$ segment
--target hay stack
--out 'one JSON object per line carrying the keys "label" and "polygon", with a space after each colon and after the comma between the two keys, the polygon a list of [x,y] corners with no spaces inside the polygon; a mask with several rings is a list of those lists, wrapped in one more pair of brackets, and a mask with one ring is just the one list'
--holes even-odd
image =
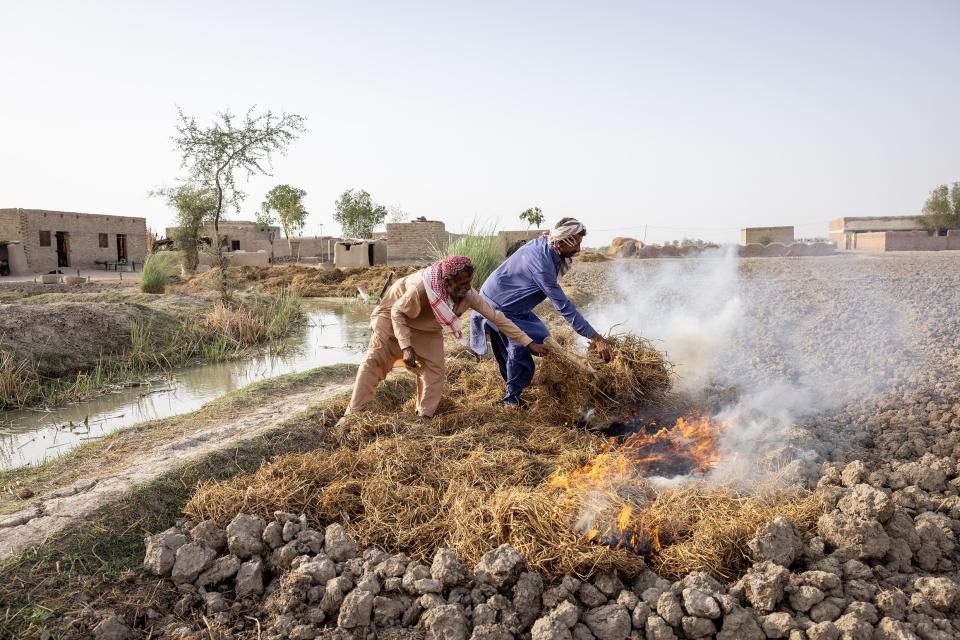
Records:
{"label": "hay stack", "polygon": [[763,257],[765,254],[765,246],[759,243],[749,243],[739,247],[739,257]]}
{"label": "hay stack", "polygon": [[619,258],[624,258],[633,257],[644,245],[642,242],[632,238],[624,237],[616,237],[612,239],[608,252],[610,257]]}
{"label": "hay stack", "polygon": [[827,256],[837,254],[836,246],[834,243],[820,242],[815,242],[810,245],[809,250],[810,251],[809,255],[816,256]]}
{"label": "hay stack", "polygon": [[602,254],[595,251],[586,250],[579,253],[573,258],[574,262],[604,262],[608,261],[608,258]]}
{"label": "hay stack", "polygon": [[[240,288],[251,288],[274,294],[283,289],[295,292],[302,297],[356,297],[358,287],[369,293],[378,293],[391,270],[396,274],[396,279],[403,277],[419,269],[422,265],[377,266],[368,268],[330,269],[298,265],[276,265],[267,267],[244,266],[230,269],[231,274]],[[192,289],[213,288],[217,280],[218,268],[206,273],[194,276],[185,285]]]}
{"label": "hay stack", "polygon": [[659,258],[661,253],[661,247],[654,245],[647,245],[638,251],[637,256],[639,258]]}
{"label": "hay stack", "polygon": [[783,257],[787,251],[787,247],[783,243],[775,242],[771,242],[765,246],[763,254],[766,257]]}

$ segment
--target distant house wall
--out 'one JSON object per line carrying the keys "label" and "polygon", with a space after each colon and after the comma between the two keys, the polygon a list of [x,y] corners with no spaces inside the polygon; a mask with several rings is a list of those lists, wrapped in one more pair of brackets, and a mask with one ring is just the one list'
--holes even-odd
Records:
{"label": "distant house wall", "polygon": [[546,230],[530,229],[528,230],[508,230],[498,232],[499,247],[501,256],[505,257],[509,249],[518,243],[523,242],[523,243],[536,238],[543,234]]}
{"label": "distant house wall", "polygon": [[324,261],[331,261],[333,257],[333,247],[336,242],[340,241],[340,238],[329,236],[302,236],[304,237],[291,239],[292,251],[288,252],[286,247],[287,243],[286,238],[281,239],[285,251],[284,256],[288,255],[294,258],[298,257],[303,258],[320,258]]}
{"label": "distant house wall", "polygon": [[923,230],[918,216],[864,216],[860,217],[843,217],[828,221],[828,230],[832,232],[853,231],[884,231],[907,230]]}
{"label": "distant house wall", "polygon": [[[836,218],[828,222],[829,239],[835,242],[839,250],[864,250],[871,251],[894,250],[875,248],[882,242],[886,247],[886,239],[880,240],[878,235],[867,238],[861,238],[864,234],[871,233],[896,232],[907,232],[914,231],[927,235],[918,216],[862,216]],[[922,241],[918,244],[933,246],[938,243],[924,243]]]}
{"label": "distant house wall", "polygon": [[0,241],[17,241],[22,240],[20,225],[20,215],[18,209],[0,209]]}
{"label": "distant house wall", "polygon": [[338,268],[359,268],[372,266],[378,264],[386,264],[388,251],[384,241],[364,240],[362,241],[340,241],[336,243],[334,264]]}
{"label": "distant house wall", "polygon": [[[27,209],[17,209],[19,220],[18,224],[24,252],[30,270],[34,272],[45,272],[58,268],[57,232],[64,232],[67,237],[67,268],[95,268],[97,262],[114,261],[118,259],[118,235],[125,235],[126,260],[142,263],[146,256],[146,218]],[[41,231],[45,241],[49,234],[49,246],[41,246]],[[105,246],[101,246],[101,233],[105,235]],[[5,217],[9,222],[9,212]]]}
{"label": "distant house wall", "polygon": [[[238,251],[234,251],[223,254],[228,266],[268,266],[270,263],[270,253],[261,250],[256,252]],[[206,266],[213,266],[216,259],[210,252],[204,252],[199,255],[199,264]]]}
{"label": "distant house wall", "polygon": [[407,223],[390,223],[386,224],[387,232],[388,256],[390,260],[427,260],[432,256],[437,248],[446,248],[448,241],[448,235],[442,221],[415,220]]}
{"label": "distant house wall", "polygon": [[960,250],[960,230],[950,230],[946,236],[931,235],[925,231],[885,231],[861,232],[853,234],[853,243],[848,250],[881,252],[888,251],[925,251]]}
{"label": "distant house wall", "polygon": [[[221,237],[225,238],[225,251],[237,250],[255,252],[263,249],[269,254],[271,250],[270,235],[271,230],[275,235],[273,245],[274,255],[281,256],[290,255],[285,239],[281,237],[280,227],[260,225],[253,221],[230,221],[222,220],[219,224],[219,232]],[[199,236],[212,238],[216,235],[212,224],[202,228]],[[165,231],[166,237],[174,239],[177,227],[167,227]],[[239,241],[239,249],[233,249],[233,241]]]}
{"label": "distant house wall", "polygon": [[778,227],[763,227],[747,228],[741,229],[741,239],[740,244],[745,245],[753,243],[769,243],[776,242],[785,244],[785,245],[793,243],[794,239],[794,227],[790,226],[782,226]]}
{"label": "distant house wall", "polygon": [[862,233],[852,234],[853,242],[853,246],[847,247],[851,250],[872,251],[886,251],[886,246],[887,232],[866,232]]}

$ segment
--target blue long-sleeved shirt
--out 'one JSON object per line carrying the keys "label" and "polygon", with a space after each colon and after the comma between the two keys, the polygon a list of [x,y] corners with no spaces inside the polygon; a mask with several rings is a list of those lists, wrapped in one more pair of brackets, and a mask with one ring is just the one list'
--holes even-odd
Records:
{"label": "blue long-sleeved shirt", "polygon": [[548,241],[547,237],[540,237],[525,244],[509,257],[487,278],[480,291],[481,295],[508,317],[530,313],[537,304],[549,298],[556,309],[579,335],[591,338],[598,333],[586,320],[564,293],[558,282],[558,276],[562,259],[557,251]]}

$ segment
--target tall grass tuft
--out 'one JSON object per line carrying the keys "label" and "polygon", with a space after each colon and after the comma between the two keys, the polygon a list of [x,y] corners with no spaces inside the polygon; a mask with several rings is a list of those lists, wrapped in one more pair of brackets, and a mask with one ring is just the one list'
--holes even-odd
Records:
{"label": "tall grass tuft", "polygon": [[160,294],[164,293],[166,285],[179,274],[178,254],[173,252],[158,252],[148,256],[144,263],[140,281],[140,288],[143,293]]}
{"label": "tall grass tuft", "polygon": [[35,369],[26,361],[15,361],[12,355],[6,352],[0,352],[0,408],[7,407],[19,407],[25,405],[41,393],[40,382]]}
{"label": "tall grass tuft", "polygon": [[0,351],[0,410],[39,404],[50,406],[77,401],[137,379],[152,370],[167,370],[197,361],[212,362],[239,356],[258,345],[283,350],[283,340],[303,322],[300,297],[294,292],[282,289],[276,296],[261,295],[246,299],[242,304],[219,304],[198,322],[195,317],[184,318],[174,331],[159,331],[150,319],[134,319],[130,327],[130,344],[122,357],[102,357],[88,369],[53,379],[43,375],[35,362],[16,358],[7,351]]}
{"label": "tall grass tuft", "polygon": [[295,293],[283,288],[277,296],[256,296],[244,306],[218,303],[203,321],[203,326],[214,334],[229,339],[238,349],[258,343],[277,340],[286,336],[301,319],[300,298]]}
{"label": "tall grass tuft", "polygon": [[501,253],[500,240],[496,233],[496,226],[492,224],[481,224],[475,219],[465,232],[447,245],[444,250],[434,246],[433,259],[438,260],[448,256],[461,255],[469,257],[474,265],[473,285],[478,290],[487,278],[500,264],[504,258]]}

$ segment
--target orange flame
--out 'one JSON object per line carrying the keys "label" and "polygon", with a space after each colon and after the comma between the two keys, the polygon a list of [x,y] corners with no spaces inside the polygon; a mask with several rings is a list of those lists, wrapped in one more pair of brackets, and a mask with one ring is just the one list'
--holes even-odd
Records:
{"label": "orange flame", "polygon": [[660,549],[659,531],[649,520],[644,508],[656,497],[651,487],[635,481],[654,476],[671,477],[701,474],[715,467],[721,458],[718,446],[720,435],[728,428],[725,423],[715,422],[706,417],[681,417],[670,427],[660,427],[656,421],[649,421],[619,444],[613,439],[606,443],[601,452],[589,462],[567,473],[557,472],[551,479],[551,486],[561,489],[566,497],[568,514],[573,520],[575,529],[583,534],[587,541],[606,544],[617,549],[625,548],[641,553]]}

